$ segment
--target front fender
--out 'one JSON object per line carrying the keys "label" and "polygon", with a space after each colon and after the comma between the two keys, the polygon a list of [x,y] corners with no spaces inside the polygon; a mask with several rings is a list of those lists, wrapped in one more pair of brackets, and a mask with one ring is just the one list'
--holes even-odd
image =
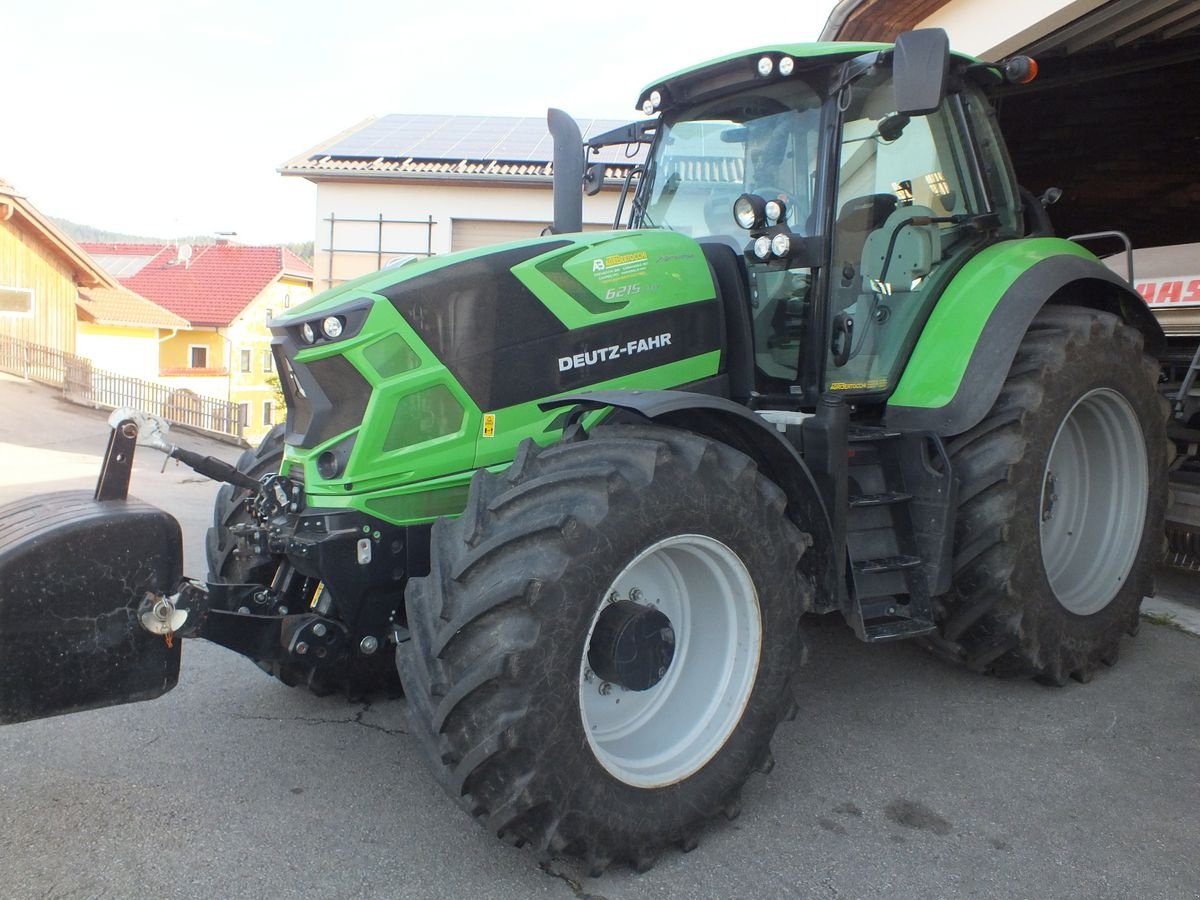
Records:
{"label": "front fender", "polygon": [[1065,302],[1102,309],[1116,314],[1145,335],[1147,348],[1155,353],[1163,344],[1163,332],[1142,298],[1132,287],[1079,245],[1059,238],[1036,238],[1002,242],[986,249],[964,266],[939,299],[887,404],[886,424],[894,429],[929,431],[945,437],[963,433],[981,421],[996,401],[1029,324],[1046,302]]}

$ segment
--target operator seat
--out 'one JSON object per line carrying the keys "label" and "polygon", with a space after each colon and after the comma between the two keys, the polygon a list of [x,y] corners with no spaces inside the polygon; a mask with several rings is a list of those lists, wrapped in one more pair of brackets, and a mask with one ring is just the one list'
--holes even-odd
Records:
{"label": "operator seat", "polygon": [[896,195],[880,193],[853,198],[843,205],[835,225],[836,257],[834,261],[835,276],[839,287],[851,290],[852,294],[857,295],[859,270],[868,234],[882,227],[890,215],[895,211],[898,202]]}

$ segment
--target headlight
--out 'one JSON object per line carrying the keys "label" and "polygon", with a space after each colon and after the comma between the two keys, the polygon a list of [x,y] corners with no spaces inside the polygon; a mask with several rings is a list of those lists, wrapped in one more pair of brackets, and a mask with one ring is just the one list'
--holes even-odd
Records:
{"label": "headlight", "polygon": [[304,341],[310,344],[315,341],[315,335],[313,327],[310,323],[304,323],[301,329],[301,335]]}
{"label": "headlight", "polygon": [[324,451],[318,458],[316,465],[319,475],[326,480],[332,480],[338,476],[341,468],[340,463],[336,455],[330,451]]}
{"label": "headlight", "polygon": [[791,248],[791,244],[789,235],[785,233],[778,233],[771,240],[771,250],[777,257],[786,257],[789,253]]}
{"label": "headlight", "polygon": [[338,338],[343,332],[343,322],[338,316],[329,316],[324,319],[321,324],[322,331],[325,337],[332,339]]}
{"label": "headlight", "polygon": [[764,200],[756,194],[745,193],[736,200],[733,209],[734,218],[739,226],[748,230],[762,226],[765,222]]}
{"label": "headlight", "polygon": [[780,59],[778,67],[779,74],[786,77],[791,75],[794,70],[794,59],[787,56],[785,56]]}
{"label": "headlight", "polygon": [[643,103],[642,110],[645,116],[650,116],[654,114],[654,107],[651,101],[648,99]]}
{"label": "headlight", "polygon": [[653,90],[650,95],[650,102],[653,108],[656,109],[662,105],[662,94],[657,90]]}
{"label": "headlight", "polygon": [[784,204],[778,200],[771,200],[766,202],[764,209],[764,213],[767,220],[774,222],[778,222],[782,220],[784,216],[785,210]]}
{"label": "headlight", "polygon": [[772,239],[764,235],[756,239],[754,246],[754,250],[755,256],[762,260],[766,259],[771,255],[772,245]]}
{"label": "headlight", "polygon": [[766,77],[770,75],[774,69],[774,65],[773,60],[769,57],[763,56],[765,57],[760,58],[757,64],[757,69],[759,76]]}

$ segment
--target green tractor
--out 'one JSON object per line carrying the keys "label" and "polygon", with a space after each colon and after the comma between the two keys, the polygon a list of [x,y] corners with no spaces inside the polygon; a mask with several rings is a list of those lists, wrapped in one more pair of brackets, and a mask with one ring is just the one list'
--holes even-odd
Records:
{"label": "green tractor", "polygon": [[[1028,59],[993,65],[950,53],[942,31],[912,31],[893,44],[775,45],[689,68],[648,86],[638,103],[649,118],[588,143],[649,145],[613,232],[581,234],[581,185],[603,182],[567,116],[551,111],[556,147],[555,225],[541,238],[412,262],[332,289],[273,322],[275,354],[288,404],[287,423],[233,469],[167,444],[154,418],[119,412],[97,493],[38,497],[0,511],[0,722],[159,696],[176,683],[181,637],[203,637],[245,654],[289,684],[355,693],[403,687],[414,733],[447,793],[501,839],[584,858],[594,871],[618,860],[643,868],[666,846],[690,847],[706,819],[735,812],[744,780],[770,765],[774,729],[792,712],[805,614],[840,614],[866,643],[912,638],[974,670],[1061,684],[1115,662],[1123,635],[1134,631],[1163,541],[1167,409],[1156,388],[1161,331],[1139,294],[1079,245],[1052,236],[1041,203],[1016,183],[987,96],[989,87],[1029,75]],[[179,527],[168,514],[125,498],[134,444],[150,444],[221,480],[206,583],[180,577]]]}

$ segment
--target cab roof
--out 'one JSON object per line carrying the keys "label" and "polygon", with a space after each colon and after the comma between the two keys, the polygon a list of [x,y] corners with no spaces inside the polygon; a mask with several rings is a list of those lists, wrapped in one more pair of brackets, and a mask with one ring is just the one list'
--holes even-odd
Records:
{"label": "cab roof", "polygon": [[[743,78],[752,79],[758,59],[767,56],[776,61],[786,56],[794,60],[797,71],[829,66],[867,53],[891,50],[895,44],[872,42],[844,42],[836,41],[768,45],[736,52],[679,70],[647,85],[640,93],[636,107],[640,110],[653,90],[669,95],[670,99],[664,106],[686,101],[694,97],[735,84]],[[973,57],[951,50],[951,56],[968,62],[977,62]]]}

